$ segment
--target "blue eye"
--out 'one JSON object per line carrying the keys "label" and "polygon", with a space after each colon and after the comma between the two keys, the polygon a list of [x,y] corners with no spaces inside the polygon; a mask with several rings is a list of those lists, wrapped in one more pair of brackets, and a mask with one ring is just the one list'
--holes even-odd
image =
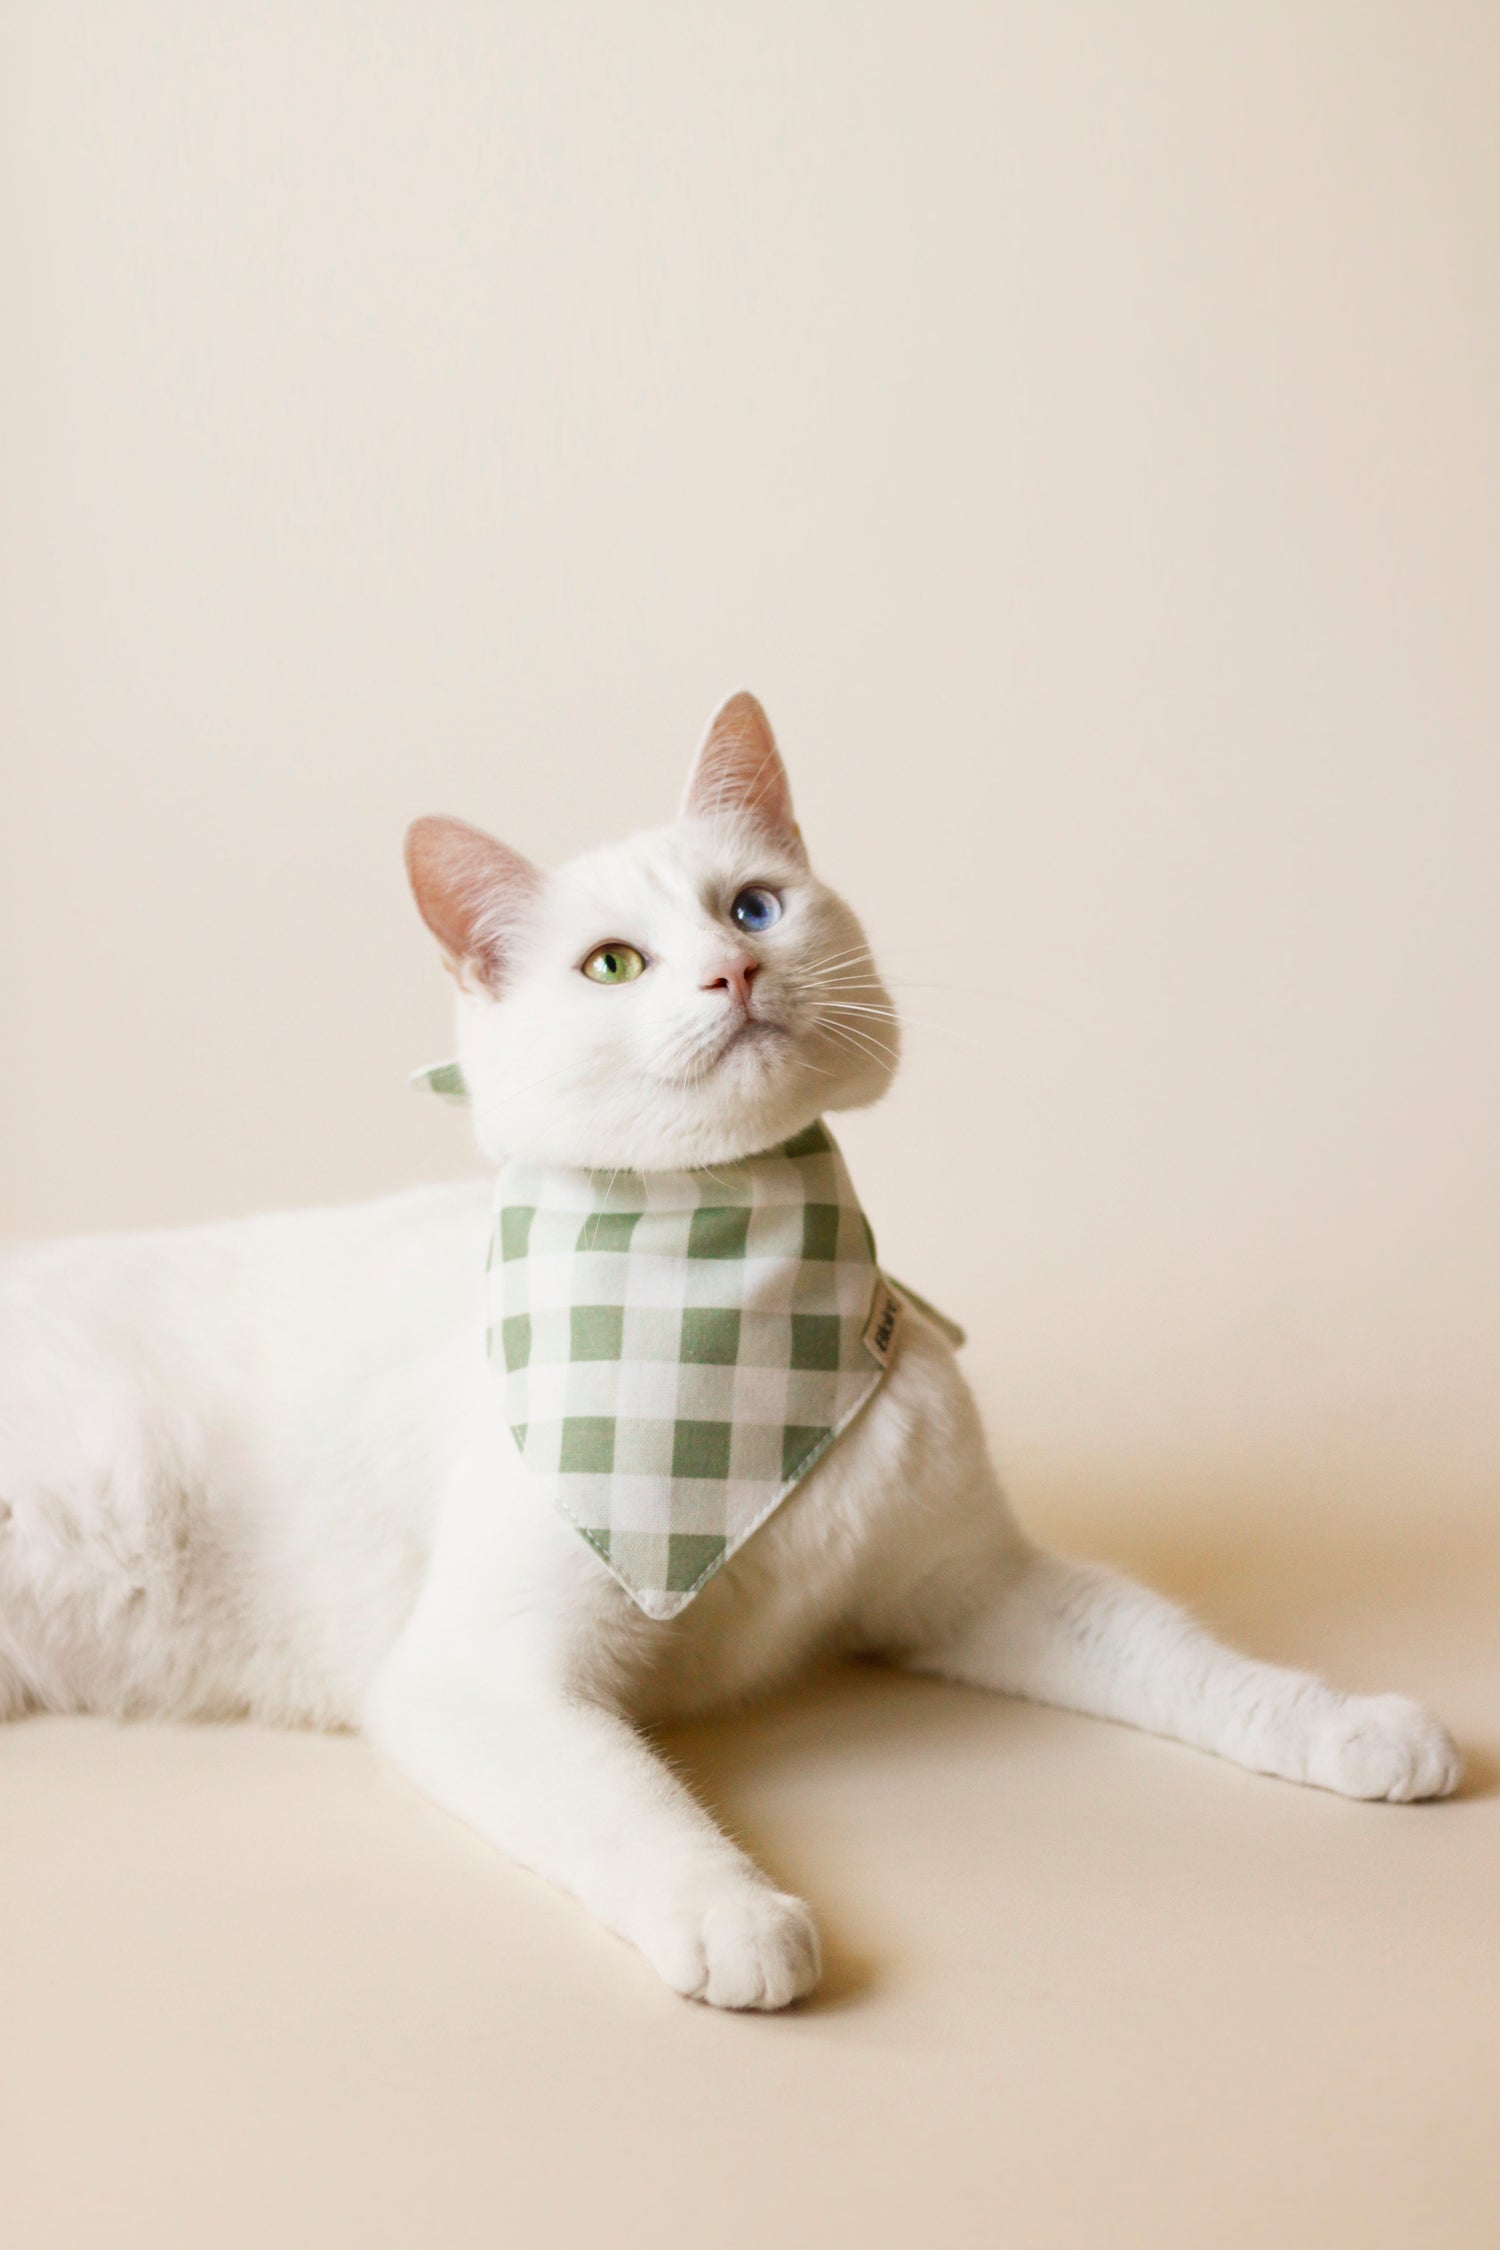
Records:
{"label": "blue eye", "polygon": [[730,915],[736,926],[750,933],[761,933],[781,919],[782,907],[779,897],[773,891],[761,886],[747,886],[738,893],[731,906]]}

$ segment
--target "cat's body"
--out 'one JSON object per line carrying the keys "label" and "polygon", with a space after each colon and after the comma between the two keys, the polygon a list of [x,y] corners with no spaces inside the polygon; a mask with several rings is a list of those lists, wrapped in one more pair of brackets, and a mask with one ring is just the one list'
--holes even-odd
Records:
{"label": "cat's body", "polygon": [[0,1492],[12,1505],[0,1539],[0,1691],[50,1708],[199,1717],[248,1715],[277,1724],[355,1726],[371,1673],[415,1603],[443,1488],[463,1441],[479,1327],[479,1293],[488,1227],[488,1183],[470,1185],[419,1190],[361,1207],[267,1217],[177,1232],[63,1242],[23,1253],[0,1267],[0,1350],[5,1410],[0,1432]]}
{"label": "cat's body", "polygon": [[[1008,1515],[951,1345],[914,1309],[879,1390],[785,1502],[674,1619],[646,1617],[537,1487],[519,1456],[486,1363],[482,1290],[490,1187],[481,1183],[175,1234],[72,1242],[23,1254],[0,1273],[0,1711],[89,1710],[361,1728],[435,1797],[634,1940],[675,1988],[730,2006],[779,2006],[816,1982],[817,1943],[807,1908],[773,1889],[647,1748],[635,1724],[691,1716],[774,1685],[820,1654],[852,1649],[1144,1725],[1273,1773],[1371,1797],[1442,1794],[1457,1781],[1457,1756],[1439,1724],[1404,1698],[1346,1698],[1313,1679],[1238,1657],[1143,1589],[1033,1548]],[[460,1048],[485,1152],[525,1149],[570,1165],[658,1167],[734,1162],[830,1108],[876,1099],[893,1067],[894,1022],[854,917],[810,875],[764,715],[744,696],[719,713],[700,756],[682,824],[548,878],[456,823],[419,823],[411,862],[416,895],[460,982]],[[743,900],[769,900],[786,931],[739,918]],[[628,981],[636,996],[582,988]]]}
{"label": "cat's body", "polygon": [[[973,1486],[989,1476],[968,1396],[944,1338],[914,1309],[886,1390],[807,1481],[809,1505],[783,1508],[676,1619],[654,1621],[626,1600],[567,1522],[531,1492],[486,1364],[479,1289],[489,1237],[490,1182],[417,1190],[364,1205],[164,1233],[69,1242],[25,1253],[0,1268],[0,1361],[25,1410],[8,1404],[3,1475],[15,1497],[0,1545],[0,1690],[9,1706],[356,1728],[364,1725],[372,1686],[431,1578],[441,1507],[458,1479],[477,1487],[476,1528],[514,1605],[545,1614],[557,1669],[639,1719],[684,1718],[755,1693],[828,1648],[876,1647],[953,1604],[951,1587],[1012,1534],[997,1492],[976,1510]],[[910,1578],[916,1553],[935,1583],[922,1598]]]}

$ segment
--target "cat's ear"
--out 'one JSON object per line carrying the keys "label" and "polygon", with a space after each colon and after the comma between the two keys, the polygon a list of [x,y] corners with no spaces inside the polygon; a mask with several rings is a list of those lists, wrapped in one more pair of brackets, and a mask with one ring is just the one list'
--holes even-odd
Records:
{"label": "cat's ear", "polygon": [[784,843],[800,852],[804,849],[793,811],[789,782],[766,713],[754,695],[742,690],[727,699],[711,719],[690,774],[682,808],[683,815],[708,816],[729,812],[749,815]]}
{"label": "cat's ear", "polygon": [[405,839],[406,868],[419,911],[441,947],[448,967],[462,985],[498,992],[517,936],[542,887],[544,876],[531,862],[483,832],[452,817],[428,816],[412,822]]}

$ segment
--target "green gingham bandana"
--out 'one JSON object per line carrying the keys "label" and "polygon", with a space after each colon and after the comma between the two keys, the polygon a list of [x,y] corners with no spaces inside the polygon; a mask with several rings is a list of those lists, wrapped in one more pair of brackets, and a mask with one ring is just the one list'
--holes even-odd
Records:
{"label": "green gingham bandana", "polygon": [[[673,1617],[797,1485],[874,1392],[893,1356],[906,1299],[959,1345],[964,1332],[915,1293],[878,1272],[872,1234],[833,1138],[820,1121],[775,1150],[714,1169],[643,1173],[573,1170],[511,1160],[499,1170],[488,1272],[488,1347],[510,1427],[525,1464],[648,1616]],[[413,1083],[454,1102],[469,1098],[460,1066],[446,1062],[413,1074]]]}
{"label": "green gingham bandana", "polygon": [[489,1273],[489,1354],[504,1389],[504,1413],[527,1467],[650,1617],[675,1615],[799,1482],[878,1386],[895,1342],[902,1301],[877,1272],[872,1235],[831,1135],[816,1123],[780,1149],[710,1170],[608,1174],[509,1161],[499,1173]]}

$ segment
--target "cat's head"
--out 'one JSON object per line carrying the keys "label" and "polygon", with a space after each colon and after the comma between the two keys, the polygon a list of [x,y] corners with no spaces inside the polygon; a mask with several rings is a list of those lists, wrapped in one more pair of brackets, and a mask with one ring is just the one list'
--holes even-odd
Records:
{"label": "cat's head", "polygon": [[896,1070],[897,1022],[855,914],[813,874],[793,813],[785,770],[760,703],[741,692],[715,714],[696,758],[677,821],[545,871],[471,826],[439,816],[415,821],[407,836],[407,867],[417,903],[457,983],[457,1049],[482,1150],[495,1161],[513,1155],[573,1166],[654,1170],[724,1163],[782,1142],[823,1112],[867,1105],[882,1095]]}

